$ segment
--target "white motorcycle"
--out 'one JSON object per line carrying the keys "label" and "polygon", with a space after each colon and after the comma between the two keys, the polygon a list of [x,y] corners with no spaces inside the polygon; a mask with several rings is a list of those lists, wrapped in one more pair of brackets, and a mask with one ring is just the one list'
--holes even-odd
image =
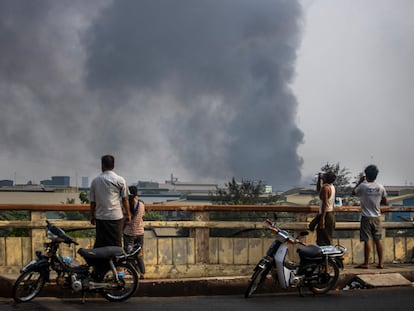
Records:
{"label": "white motorcycle", "polygon": [[[309,288],[314,294],[322,294],[326,293],[336,285],[339,277],[339,269],[344,269],[343,260],[343,256],[346,250],[343,246],[328,246],[306,245],[267,219],[265,223],[268,227],[276,236],[275,240],[270,246],[266,254],[255,267],[254,271],[245,293],[245,297],[249,298],[265,280],[270,271],[273,278],[284,289],[295,287],[297,288],[302,296],[301,288],[305,287]],[[287,253],[290,245],[302,245],[298,250],[298,254],[300,259],[299,263],[287,260]],[[309,232],[301,232],[300,236],[305,236]]]}

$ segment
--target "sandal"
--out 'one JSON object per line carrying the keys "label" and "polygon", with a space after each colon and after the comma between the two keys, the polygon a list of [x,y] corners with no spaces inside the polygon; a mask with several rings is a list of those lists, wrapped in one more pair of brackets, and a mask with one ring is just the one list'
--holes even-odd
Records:
{"label": "sandal", "polygon": [[379,265],[375,268],[380,269],[384,269],[384,266],[383,265]]}
{"label": "sandal", "polygon": [[358,265],[354,268],[361,269],[368,269],[369,268],[368,265],[362,264]]}

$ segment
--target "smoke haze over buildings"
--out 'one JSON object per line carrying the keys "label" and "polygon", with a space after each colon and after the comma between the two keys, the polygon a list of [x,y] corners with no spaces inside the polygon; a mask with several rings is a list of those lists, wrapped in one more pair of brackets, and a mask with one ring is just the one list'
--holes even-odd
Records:
{"label": "smoke haze over buildings", "polygon": [[350,3],[346,0],[206,0],[202,1],[178,0],[119,1],[107,0],[37,0],[33,1],[1,0],[0,5],[0,147],[0,179],[14,179],[17,183],[38,182],[53,175],[70,175],[73,183],[79,184],[82,176],[94,177],[100,172],[100,156],[109,152],[116,156],[116,171],[132,182],[139,180],[165,181],[171,173],[181,181],[228,182],[231,178],[260,179],[279,190],[299,185],[309,185],[312,177],[325,163],[339,163],[355,176],[371,163],[379,165],[381,182],[389,185],[414,184],[414,167],[411,162],[414,145],[410,143],[414,125],[411,119],[414,112],[413,61],[414,2],[405,0],[367,0]]}
{"label": "smoke haze over buildings", "polygon": [[297,102],[290,88],[295,72],[296,53],[300,43],[301,33],[302,7],[298,1],[235,0],[219,1],[152,0],[144,1],[4,1],[0,1],[0,38],[1,42],[0,79],[1,178],[10,178],[14,173],[38,181],[52,175],[93,176],[99,172],[101,155],[108,153],[116,156],[116,171],[132,182],[139,180],[164,180],[171,172],[183,180],[224,182],[232,178],[260,179],[278,189],[297,185],[301,179],[302,160],[297,151],[303,140],[303,134],[296,124]]}

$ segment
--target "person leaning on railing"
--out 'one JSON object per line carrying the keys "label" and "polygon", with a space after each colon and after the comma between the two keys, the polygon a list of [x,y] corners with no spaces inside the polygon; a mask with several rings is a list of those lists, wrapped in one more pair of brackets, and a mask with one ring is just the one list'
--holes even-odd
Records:
{"label": "person leaning on railing", "polygon": [[138,191],[136,186],[130,186],[129,189],[130,194],[129,197],[129,201],[131,216],[131,221],[125,225],[123,233],[124,247],[125,251],[128,252],[132,249],[138,244],[142,247],[136,259],[136,266],[137,270],[140,274],[140,278],[144,278],[145,270],[145,266],[143,258],[144,234],[144,224],[143,217],[145,214],[145,206],[143,201],[139,200],[138,195]]}
{"label": "person leaning on railing", "polygon": [[317,239],[316,243],[319,245],[333,245],[333,235],[335,228],[336,222],[334,213],[335,193],[335,188],[333,184],[336,179],[336,175],[331,171],[329,171],[318,175],[317,189],[321,202],[319,210],[319,221],[317,225]]}
{"label": "person leaning on railing", "polygon": [[[122,247],[122,233],[124,222],[129,223],[131,220],[128,198],[129,191],[125,179],[113,172],[115,159],[112,155],[103,155],[101,161],[102,173],[92,180],[90,191],[90,218],[91,224],[96,225],[96,238],[94,247],[113,246],[118,246]],[[124,221],[124,210],[126,214],[126,218]]]}

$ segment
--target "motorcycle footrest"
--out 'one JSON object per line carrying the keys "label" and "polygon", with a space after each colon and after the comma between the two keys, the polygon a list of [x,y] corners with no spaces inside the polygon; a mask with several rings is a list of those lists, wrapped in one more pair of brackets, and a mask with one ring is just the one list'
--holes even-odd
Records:
{"label": "motorcycle footrest", "polygon": [[294,270],[298,267],[297,263],[290,261],[286,261],[284,264],[284,266],[290,270]]}

